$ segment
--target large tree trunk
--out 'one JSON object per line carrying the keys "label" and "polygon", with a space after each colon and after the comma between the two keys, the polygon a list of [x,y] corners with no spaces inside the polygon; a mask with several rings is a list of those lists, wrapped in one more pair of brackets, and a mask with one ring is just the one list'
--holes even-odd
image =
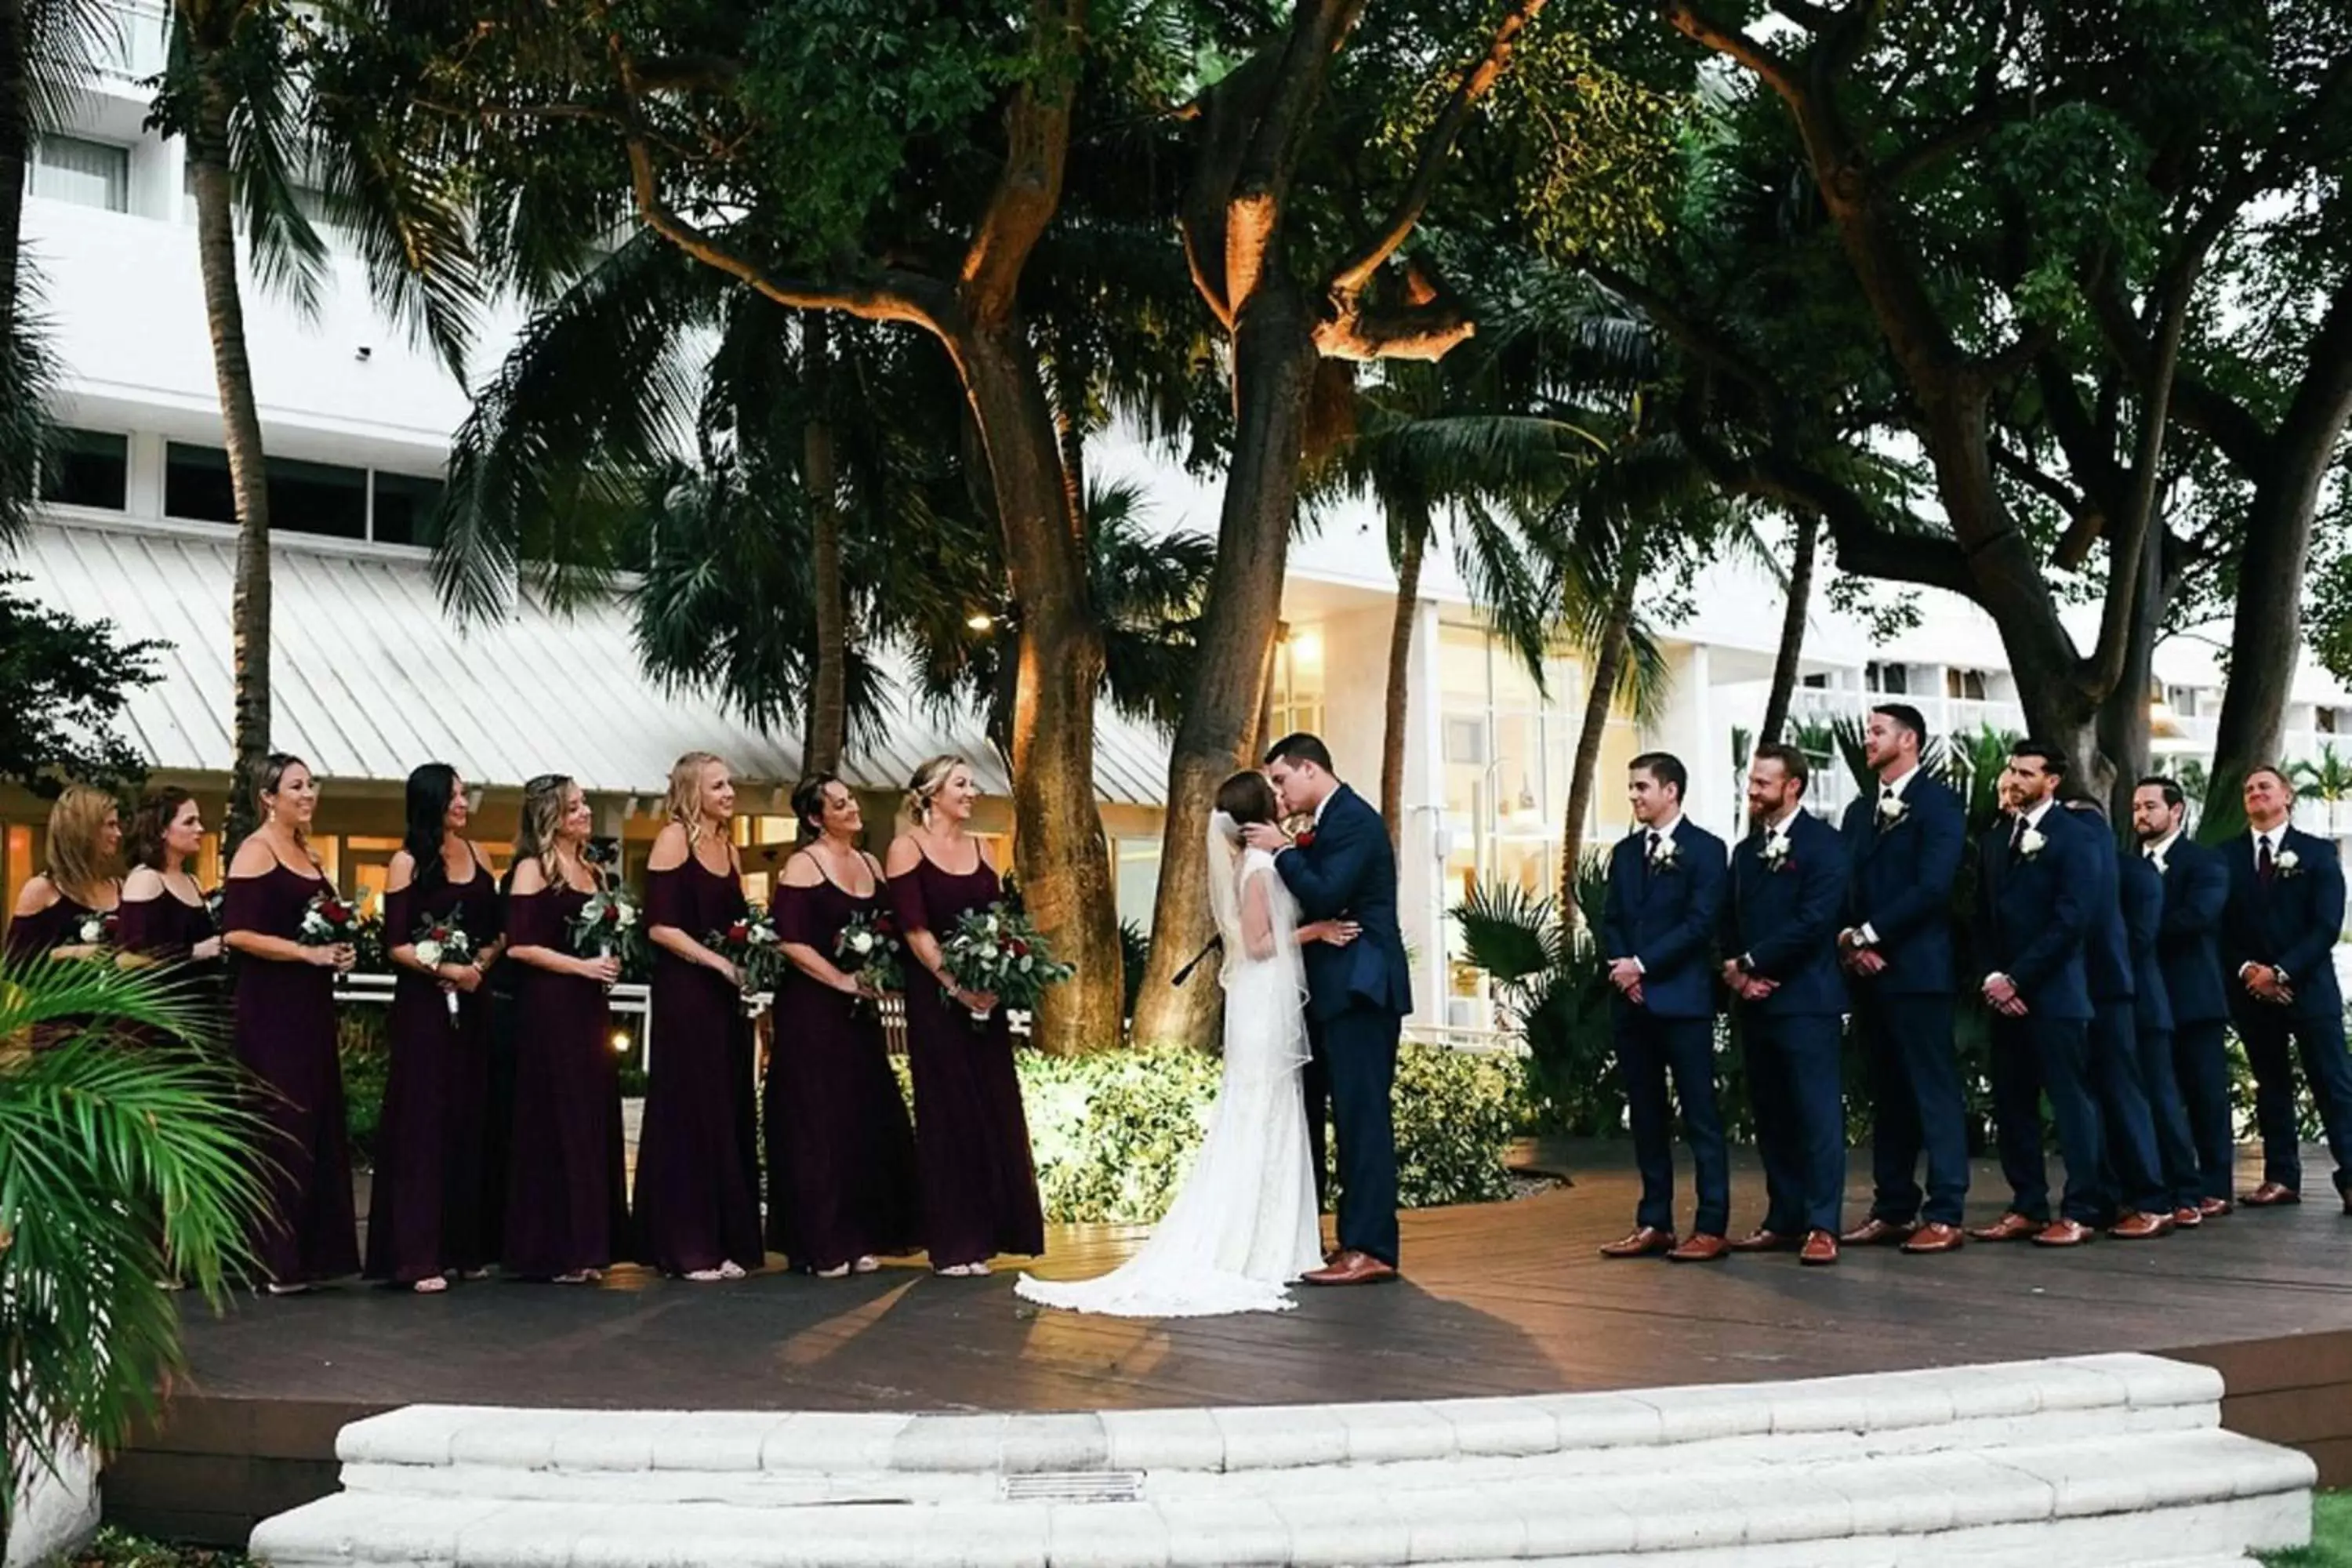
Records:
{"label": "large tree trunk", "polygon": [[1786,722],[1798,679],[1818,549],[1821,521],[1817,513],[1807,511],[1796,514],[1793,550],[1782,623],[1768,702],[1758,737],[1759,744],[1778,742]]}
{"label": "large tree trunk", "polygon": [[1400,847],[1404,816],[1403,784],[1409,710],[1411,662],[1419,606],[1418,588],[1432,521],[1427,507],[1417,500],[1401,504],[1398,579],[1390,646],[1385,698],[1381,805],[1394,850]]}
{"label": "large tree trunk", "polygon": [[846,741],[847,603],[843,564],[843,527],[839,509],[833,433],[827,400],[830,385],[830,331],[825,311],[810,310],[802,315],[804,384],[815,411],[803,428],[803,480],[812,511],[813,542],[811,561],[817,646],[805,726],[802,769],[803,777],[837,770]]}
{"label": "large tree trunk", "polygon": [[2228,682],[2217,731],[2216,754],[2199,836],[2211,843],[2243,826],[2242,782],[2251,768],[2280,762],[2284,714],[2302,644],[2302,592],[2319,494],[2352,410],[2352,284],[2340,289],[2310,350],[2310,369],[2269,448],[2266,470],[2259,474],[2239,569]]}
{"label": "large tree trunk", "polygon": [[2162,559],[2165,531],[2159,521],[2147,531],[2142,552],[2140,582],[2126,637],[2123,668],[2116,685],[2101,703],[2096,723],[2098,747],[2114,770],[2105,795],[2111,821],[2119,829],[2130,820],[2132,799],[2138,781],[2152,770],[2152,729],[2153,655],[2171,593]]}
{"label": "large tree trunk", "polygon": [[1077,973],[1070,983],[1049,992],[1035,1023],[1035,1043],[1058,1055],[1113,1047],[1120,1043],[1123,973],[1108,843],[1100,820],[1094,775],[1096,704],[1104,672],[1104,645],[1089,595],[1087,541],[1066,489],[1054,420],[1024,323],[1016,316],[960,331],[953,345],[985,444],[1004,534],[1007,570],[1020,621],[1011,765],[1015,781],[1015,858],[1028,910]]}
{"label": "large tree trunk", "polygon": [[1559,878],[1559,905],[1564,921],[1584,918],[1574,895],[1583,847],[1585,823],[1591,813],[1601,749],[1629,648],[1632,626],[1646,547],[1645,529],[1636,524],[1622,540],[1608,609],[1597,647],[1592,650],[1593,669],[1581,718],[1565,817]]}
{"label": "large tree trunk", "polygon": [[1155,900],[1152,952],[1135,1016],[1134,1038],[1139,1044],[1204,1044],[1216,1014],[1216,987],[1198,983],[1175,988],[1171,980],[1213,934],[1206,884],[1205,837],[1214,789],[1235,769],[1255,764],[1258,710],[1279,616],[1288,542],[1296,515],[1302,443],[1318,358],[1309,316],[1294,289],[1283,283],[1260,289],[1236,322],[1232,353],[1237,417],[1235,450],[1221,510],[1217,569],[1212,578],[1191,691],[1171,748],[1160,880]]}
{"label": "large tree trunk", "polygon": [[226,815],[226,842],[232,850],[258,823],[257,784],[271,745],[271,587],[270,524],[263,441],[247,353],[237,268],[229,154],[230,89],[221,78],[223,61],[207,52],[196,60],[202,84],[195,124],[189,143],[200,264],[226,451],[239,529],[233,603],[233,699],[234,781]]}

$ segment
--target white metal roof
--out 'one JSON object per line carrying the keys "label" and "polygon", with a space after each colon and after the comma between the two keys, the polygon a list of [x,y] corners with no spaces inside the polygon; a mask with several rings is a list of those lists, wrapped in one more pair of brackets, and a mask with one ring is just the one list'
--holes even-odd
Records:
{"label": "white metal roof", "polygon": [[[677,755],[693,748],[719,752],[746,778],[785,784],[800,772],[797,738],[762,734],[707,694],[667,692],[639,668],[626,605],[598,598],[564,616],[527,594],[511,616],[463,628],[443,613],[424,553],[351,546],[281,533],[274,550],[272,679],[276,747],[300,754],[327,778],[398,781],[424,760],[447,761],[470,782],[510,788],[542,772],[565,771],[593,793],[657,795]],[[128,638],[164,640],[155,684],[131,696],[124,727],[156,770],[226,773],[232,764],[231,612],[236,541],[229,530],[74,517],[36,524],[15,558],[0,560],[44,604],[86,616],[103,615]],[[900,696],[878,745],[854,748],[842,772],[859,789],[901,789],[921,759],[947,751],[970,757],[985,793],[1010,793],[977,713],[934,714],[912,696]],[[1097,789],[1107,803],[1157,805],[1164,792],[1167,744],[1155,731],[1105,709],[1097,716]]]}

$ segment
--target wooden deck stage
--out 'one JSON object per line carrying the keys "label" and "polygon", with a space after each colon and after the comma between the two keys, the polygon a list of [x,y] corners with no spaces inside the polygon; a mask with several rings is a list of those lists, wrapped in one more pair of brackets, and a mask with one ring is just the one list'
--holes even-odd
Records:
{"label": "wooden deck stage", "polygon": [[[2229,1424],[2313,1452],[2331,1484],[2352,1484],[2352,1220],[2321,1190],[2301,1208],[2239,1215],[2156,1244],[2100,1243],[2073,1253],[1979,1245],[1945,1258],[1851,1250],[1836,1269],[1802,1269],[1787,1255],[1696,1267],[1601,1260],[1594,1249],[1629,1225],[1635,1185],[1630,1171],[1580,1168],[1571,1185],[1514,1203],[1405,1215],[1404,1283],[1344,1291],[1304,1291],[1289,1314],[1146,1323],[1040,1312],[1013,1297],[1011,1270],[982,1281],[935,1279],[913,1264],[838,1282],[771,1274],[735,1285],[691,1285],[623,1268],[597,1289],[484,1282],[433,1298],[356,1286],[291,1300],[246,1299],[225,1319],[189,1312],[193,1383],[108,1479],[109,1515],[134,1528],[195,1540],[236,1541],[254,1519],[333,1489],[332,1435],[345,1421],[396,1405],[428,1402],[606,1408],[1018,1410],[1388,1400],[1793,1378],[2120,1350],[2176,1352],[2221,1366],[2230,1379]],[[1141,1233],[1107,1226],[1056,1229],[1041,1273],[1090,1275],[1121,1258]],[[1761,1179],[1745,1163],[1735,1167],[1735,1229],[1752,1219]],[[1970,1220],[1997,1214],[2002,1188],[1990,1167],[1979,1169]],[[1853,1215],[1866,1206],[1867,1155],[1857,1156]]]}

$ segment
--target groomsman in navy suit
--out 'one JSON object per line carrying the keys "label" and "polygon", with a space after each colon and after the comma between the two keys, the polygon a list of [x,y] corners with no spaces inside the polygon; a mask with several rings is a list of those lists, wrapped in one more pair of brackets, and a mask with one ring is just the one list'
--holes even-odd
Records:
{"label": "groomsman in navy suit", "polygon": [[1846,889],[1847,859],[1840,833],[1802,807],[1810,770],[1801,750],[1769,742],[1757,746],[1747,787],[1752,830],[1733,850],[1723,923],[1723,980],[1732,995],[1766,1176],[1768,1206],[1761,1227],[1732,1247],[1744,1252],[1797,1249],[1804,1265],[1836,1264],[1846,1161],[1840,1051],[1842,1017],[1848,1003],[1837,959],[1836,936]]}
{"label": "groomsman in navy suit", "polygon": [[2293,791],[2277,769],[2260,766],[2248,774],[2242,795],[2251,829],[2224,847],[2231,885],[2221,933],[2225,969],[2231,977],[2231,1012],[2256,1080],[2257,1121],[2263,1143],[2264,1181],[2242,1200],[2252,1207],[2300,1203],[2301,1168],[2295,1111],[2294,1055],[2299,1052],[2336,1164],[2335,1183],[2352,1214],[2352,1059],[2347,1056],[2342,998],[2332,962],[2346,908],[2346,883],[2335,846],[2291,826]]}
{"label": "groomsman in navy suit", "polygon": [[[1953,889],[1967,847],[1966,810],[1956,794],[1920,766],[1927,726],[1916,708],[1891,702],[1874,709],[1865,727],[1866,757],[1879,787],[1848,806],[1842,831],[1851,866],[1847,909],[1838,950],[1851,980],[1856,1024],[1872,1074],[1874,1198],[1870,1218],[1841,1239],[1850,1245],[1895,1245],[1911,1253],[1948,1253],[1963,1245],[1962,1213],[1969,1178],[1962,1093],[1954,1043],[1955,963],[1951,922]],[[1924,1199],[1916,1167],[1924,1151],[1927,1178]]]}
{"label": "groomsman in navy suit", "polygon": [[2175,1023],[2159,953],[2166,892],[2162,874],[2146,855],[2132,852],[2119,860],[2119,896],[2135,976],[2135,1037],[2139,1078],[2150,1119],[2162,1189],[2175,1228],[2190,1228],[2202,1225],[2200,1167],[2176,1078],[2172,1043]]}
{"label": "groomsman in navy suit", "polygon": [[[2073,1247],[2093,1239],[2110,1205],[2102,1173],[2102,1125],[2092,1086],[2086,1036],[2094,1010],[2084,973],[2084,945],[2098,914],[2095,901],[2102,887],[2093,828],[2056,804],[2066,764],[2062,752],[2030,740],[2013,748],[2000,783],[2011,814],[1979,841],[1977,954],[1987,969],[1979,988],[1993,1014],[1990,1067],[2001,1166],[2013,1193],[2010,1208],[1998,1222],[1969,1233],[1981,1241],[2032,1239],[2039,1245]],[[2041,1097],[2047,1091],[2067,1175],[2058,1218],[2052,1218],[2041,1125]]]}
{"label": "groomsman in navy suit", "polygon": [[[1684,817],[1682,804],[1688,776],[1682,762],[1666,752],[1636,756],[1629,769],[1629,794],[1637,826],[1612,852],[1601,936],[1610,964],[1613,1037],[1626,1089],[1642,1191],[1634,1231],[1601,1249],[1605,1258],[1632,1258],[1663,1253],[1676,1261],[1712,1261],[1728,1255],[1728,1161],[1713,1073],[1714,967],[1711,954],[1727,879],[1725,843]],[[1677,1100],[1692,1151],[1697,1205],[1693,1234],[1678,1246],[1674,1230],[1673,1103]]]}
{"label": "groomsman in navy suit", "polygon": [[2095,1012],[2087,1035],[2091,1085],[2100,1112],[2113,1211],[2102,1216],[2111,1237],[2127,1240],[2161,1238],[2175,1228],[2170,1192],[2160,1159],[2150,1089],[2144,1076],[2138,1045],[2139,1010],[2137,973],[2133,955],[2135,921],[2145,926],[2144,937],[2151,944],[2160,909],[2160,886],[2134,880],[2127,896],[2116,844],[2104,813],[2087,800],[2068,803],[2077,823],[2087,829],[2097,874],[2084,949],[2085,976]]}
{"label": "groomsman in navy suit", "polygon": [[2235,1146],[2225,1033],[2230,1013],[2229,994],[2219,950],[2219,932],[2231,893],[2231,876],[2222,856],[2185,833],[2186,800],[2178,784],[2168,777],[2141,779],[2135,791],[2134,819],[2144,858],[2161,878],[2164,898],[2158,939],[2158,967],[2172,1018],[2172,1059],[2176,1084],[2184,1109],[2198,1170],[2195,1203],[2201,1218],[2216,1218],[2231,1213]]}

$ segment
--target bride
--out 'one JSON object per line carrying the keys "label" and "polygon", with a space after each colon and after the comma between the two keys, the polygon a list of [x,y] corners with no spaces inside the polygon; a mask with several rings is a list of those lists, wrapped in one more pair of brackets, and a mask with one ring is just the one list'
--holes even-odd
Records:
{"label": "bride", "polygon": [[1139,1253],[1112,1273],[1087,1280],[1057,1282],[1021,1276],[1016,1293],[1043,1305],[1097,1314],[1162,1318],[1289,1310],[1286,1285],[1323,1263],[1299,1076],[1308,1056],[1300,942],[1319,940],[1344,945],[1357,934],[1352,925],[1336,921],[1298,927],[1297,906],[1266,853],[1243,847],[1243,829],[1277,819],[1276,793],[1261,773],[1244,771],[1220,785],[1210,827],[1208,858],[1211,901],[1223,950],[1224,1041],[1223,1081],[1198,1160],[1171,1207]]}

